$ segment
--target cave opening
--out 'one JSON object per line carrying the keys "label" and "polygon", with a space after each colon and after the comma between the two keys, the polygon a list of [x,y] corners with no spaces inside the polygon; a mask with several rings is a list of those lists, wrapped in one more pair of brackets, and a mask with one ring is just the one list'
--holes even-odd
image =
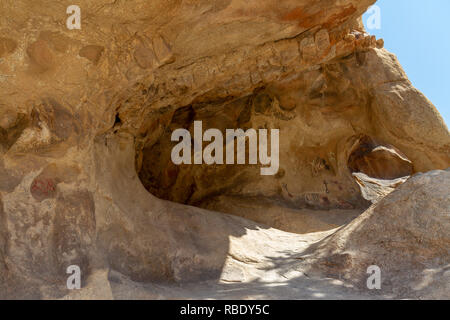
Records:
{"label": "cave opening", "polygon": [[[191,140],[190,159],[195,160],[194,149],[196,132],[196,124],[200,121],[204,132],[210,129],[215,129],[219,132],[224,132],[228,129],[245,130],[251,129],[249,113],[247,108],[251,98],[247,97],[232,102],[226,101],[214,102],[206,105],[202,104],[195,104],[179,108],[164,122],[164,129],[159,132],[157,138],[152,137],[143,144],[142,150],[138,153],[136,166],[140,178],[146,189],[154,195],[160,198],[176,202],[197,206],[206,199],[225,192],[230,191],[243,186],[250,175],[259,171],[260,165],[247,162],[233,165],[225,163],[221,164],[206,164],[203,160],[202,164],[194,164],[194,160],[189,164],[175,164],[172,158],[172,151],[178,142],[171,139],[172,133],[177,130],[182,129],[187,131]],[[245,159],[249,161],[249,140],[246,136],[245,143]],[[228,147],[225,139],[223,139],[223,153],[225,153]],[[233,143],[234,147],[235,159],[238,146]],[[204,150],[208,143],[202,140]],[[215,156],[216,149],[211,155]]]}
{"label": "cave opening", "polygon": [[[321,69],[298,75],[298,79],[257,89],[245,96],[214,99],[203,96],[184,106],[162,108],[152,113],[146,118],[137,138],[135,164],[137,173],[143,185],[152,195],[165,200],[239,216],[286,231],[303,233],[331,229],[350,222],[380,198],[393,190],[407,179],[414,171],[412,162],[398,149],[373,135],[371,128],[373,120],[367,115],[361,116],[361,109],[367,108],[370,100],[366,94],[357,94],[352,90],[337,90],[336,80],[329,80],[325,90],[338,98],[318,101],[316,95],[312,94],[318,88],[310,82],[323,81],[328,69]],[[171,139],[172,133],[179,128],[188,131],[194,146],[194,124],[197,120],[202,122],[203,130],[214,129],[224,133],[228,129],[280,130],[278,173],[272,176],[260,176],[261,164],[175,164],[171,158],[171,151],[178,142]],[[245,144],[245,159],[249,159],[249,143]],[[336,99],[346,102],[336,103]]]}
{"label": "cave opening", "polygon": [[361,190],[362,196],[367,200],[373,203],[377,202],[407,180],[414,172],[413,162],[409,160],[406,155],[393,145],[382,142],[366,135],[362,135],[358,139],[353,148],[348,159],[348,167]]}
{"label": "cave opening", "polygon": [[[306,232],[330,229],[348,222],[360,214],[369,204],[363,197],[348,168],[342,168],[339,163],[341,157],[345,157],[346,148],[338,149],[339,142],[331,132],[326,143],[298,143],[299,138],[306,135],[301,126],[307,116],[302,108],[286,108],[282,100],[271,90],[258,90],[252,94],[241,98],[197,103],[156,114],[146,122],[146,133],[136,147],[136,170],[143,185],[152,194],[161,199],[211,210],[241,216],[251,220],[292,232]],[[202,121],[204,131],[213,127],[224,133],[226,129],[265,129],[280,128],[280,167],[274,176],[264,176],[260,174],[261,164],[241,164],[237,165],[217,164],[174,164],[171,158],[171,151],[178,142],[171,140],[172,133],[178,129],[184,129],[190,132],[190,138],[194,139],[194,121]],[[249,144],[247,138],[245,159],[249,159]]]}

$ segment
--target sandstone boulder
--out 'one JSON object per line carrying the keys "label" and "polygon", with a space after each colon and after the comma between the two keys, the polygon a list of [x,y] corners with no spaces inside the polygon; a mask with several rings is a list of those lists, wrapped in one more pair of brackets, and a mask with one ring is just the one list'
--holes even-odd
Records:
{"label": "sandstone boulder", "polygon": [[319,258],[316,266],[328,273],[356,282],[360,281],[359,286],[366,286],[367,268],[372,265],[380,266],[382,277],[382,286],[399,296],[419,298],[423,295],[431,297],[450,297],[450,275],[447,269],[450,262],[450,235],[448,231],[450,227],[450,196],[448,192],[450,185],[450,170],[446,170],[414,175],[406,182],[350,223],[320,243],[315,253]]}

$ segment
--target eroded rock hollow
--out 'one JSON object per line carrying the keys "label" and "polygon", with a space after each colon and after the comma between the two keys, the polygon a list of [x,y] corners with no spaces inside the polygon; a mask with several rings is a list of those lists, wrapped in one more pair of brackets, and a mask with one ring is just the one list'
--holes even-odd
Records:
{"label": "eroded rock hollow", "polygon": [[[383,48],[383,40],[367,34],[360,17],[375,0],[333,0],[245,1],[237,0],[159,1],[76,1],[81,11],[81,29],[68,29],[66,5],[56,1],[18,1],[0,4],[0,298],[249,298],[327,298],[379,297],[449,298],[450,199],[449,194],[450,134],[441,116],[428,99],[413,87],[394,55]],[[279,165],[274,175],[261,175],[262,164],[174,164],[170,155],[177,142],[172,140],[173,130],[184,129],[194,136],[194,122],[201,121],[203,130],[214,129],[224,133],[229,129],[279,130]],[[383,270],[383,290],[375,292],[366,290],[366,269],[375,264]],[[75,265],[82,271],[81,290],[67,289],[67,267]],[[223,140],[224,151],[230,142]]]}

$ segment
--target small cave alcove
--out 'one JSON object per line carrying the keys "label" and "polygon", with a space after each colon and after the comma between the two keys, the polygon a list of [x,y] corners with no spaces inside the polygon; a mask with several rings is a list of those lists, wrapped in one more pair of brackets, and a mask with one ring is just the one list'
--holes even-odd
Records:
{"label": "small cave alcove", "polygon": [[354,146],[348,159],[348,167],[356,181],[361,188],[361,192],[364,198],[372,202],[376,202],[383,197],[392,191],[401,184],[405,182],[414,172],[414,167],[412,162],[398,149],[392,145],[383,143],[374,138],[364,135],[359,138]]}

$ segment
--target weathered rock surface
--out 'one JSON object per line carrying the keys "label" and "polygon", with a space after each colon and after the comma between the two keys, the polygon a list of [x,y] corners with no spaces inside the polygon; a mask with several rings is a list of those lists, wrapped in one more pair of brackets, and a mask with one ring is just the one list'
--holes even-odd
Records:
{"label": "weathered rock surface", "polygon": [[[82,15],[80,31],[66,29],[66,3],[45,0],[0,1],[0,298],[162,298],[166,297],[267,298],[344,298],[367,296],[358,287],[358,281],[336,280],[340,276],[330,271],[335,280],[307,277],[306,253],[318,259],[328,257],[339,242],[349,238],[347,249],[352,251],[342,272],[351,273],[370,260],[364,250],[370,247],[388,273],[401,267],[424,271],[427,258],[433,269],[428,292],[422,291],[415,277],[388,276],[385,285],[402,291],[381,293],[380,297],[415,296],[414,287],[427,297],[447,297],[448,290],[439,286],[439,279],[444,279],[449,228],[444,206],[448,205],[448,172],[415,176],[396,190],[410,175],[450,167],[450,133],[434,106],[411,85],[395,56],[382,48],[382,42],[364,31],[360,16],[375,0],[287,1],[264,0],[132,1],[78,0]],[[170,160],[171,132],[179,127],[192,131],[193,120],[202,120],[204,128],[280,129],[280,168],[275,176],[260,176],[259,165],[174,165]],[[66,268],[74,263],[82,268],[83,290],[68,292]],[[389,246],[378,246],[377,234],[362,235],[355,225],[367,230],[385,230]],[[269,282],[288,283],[286,291],[266,287]],[[404,262],[391,258],[401,249],[407,257]],[[395,245],[399,237],[410,244]],[[228,295],[226,288],[239,289]]]}
{"label": "weathered rock surface", "polygon": [[450,261],[450,196],[448,191],[450,187],[450,170],[445,171],[434,171],[424,174],[417,174],[350,223],[319,244],[314,254],[319,257],[316,267],[331,275],[357,282],[362,286],[366,286],[367,266],[378,265],[382,271],[382,283],[383,291],[391,290],[395,294],[418,298],[422,296],[450,298],[450,274],[448,268]]}

